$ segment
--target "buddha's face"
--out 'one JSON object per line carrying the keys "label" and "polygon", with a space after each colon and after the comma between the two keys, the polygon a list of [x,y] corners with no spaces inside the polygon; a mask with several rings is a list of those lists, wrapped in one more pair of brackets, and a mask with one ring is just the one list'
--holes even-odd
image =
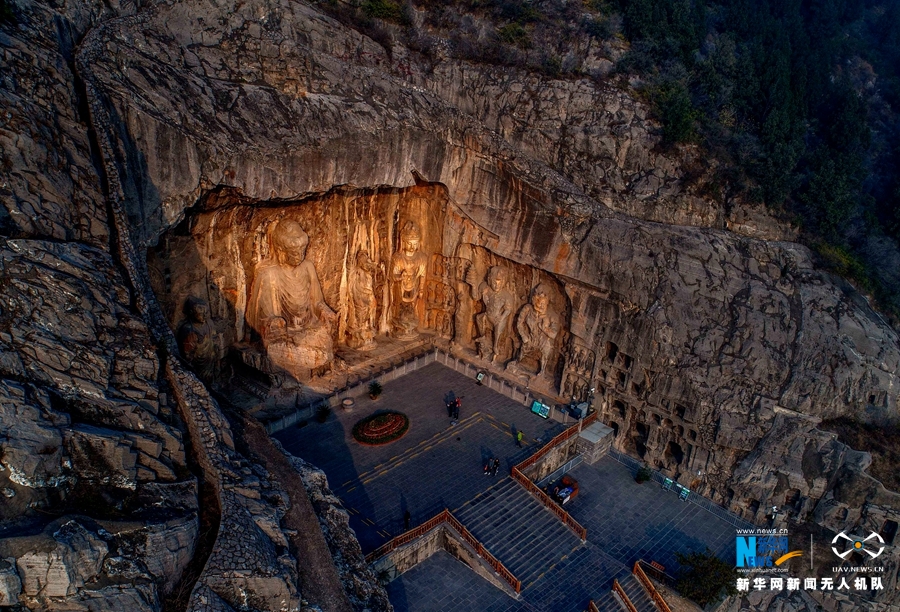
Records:
{"label": "buddha's face", "polygon": [[280,249],[281,260],[286,264],[292,266],[297,266],[304,261],[309,239],[300,236],[288,237],[281,242]]}
{"label": "buddha's face", "polygon": [[202,303],[193,305],[191,311],[193,320],[197,323],[202,324],[206,322],[208,318],[208,306]]}
{"label": "buddha's face", "polygon": [[419,247],[420,240],[416,237],[410,236],[404,240],[404,252],[408,257],[416,253]]}
{"label": "buddha's face", "polygon": [[537,314],[542,315],[546,313],[549,304],[549,300],[548,296],[541,294],[536,294],[532,299],[532,305],[534,309]]}
{"label": "buddha's face", "polygon": [[501,290],[506,285],[507,281],[507,275],[504,269],[501,268],[495,271],[490,275],[489,280],[489,284],[493,291],[497,292]]}

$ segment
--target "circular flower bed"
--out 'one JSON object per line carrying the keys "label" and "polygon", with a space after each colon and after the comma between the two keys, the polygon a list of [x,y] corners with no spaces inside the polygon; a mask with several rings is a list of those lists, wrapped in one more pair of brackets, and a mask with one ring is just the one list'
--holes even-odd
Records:
{"label": "circular flower bed", "polygon": [[406,415],[398,412],[381,412],[367,417],[357,422],[353,427],[352,434],[355,440],[364,445],[383,445],[394,441],[405,435],[409,428],[409,420]]}

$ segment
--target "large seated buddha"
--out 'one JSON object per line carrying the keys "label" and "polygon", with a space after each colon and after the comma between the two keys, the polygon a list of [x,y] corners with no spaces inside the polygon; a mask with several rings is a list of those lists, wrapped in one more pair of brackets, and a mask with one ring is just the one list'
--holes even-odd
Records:
{"label": "large seated buddha", "polygon": [[274,257],[261,262],[257,268],[246,313],[246,320],[259,334],[270,364],[289,373],[299,380],[308,380],[313,370],[330,362],[333,358],[333,344],[331,326],[337,317],[325,302],[319,280],[312,262],[305,258],[309,237],[296,221],[282,220],[276,226],[271,236]]}

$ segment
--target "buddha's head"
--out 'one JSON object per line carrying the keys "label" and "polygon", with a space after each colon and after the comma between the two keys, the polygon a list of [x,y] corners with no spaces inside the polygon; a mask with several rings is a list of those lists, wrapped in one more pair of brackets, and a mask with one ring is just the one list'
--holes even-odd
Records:
{"label": "buddha's head", "polygon": [[496,292],[499,291],[505,287],[508,281],[508,269],[502,266],[493,266],[490,270],[488,276],[488,283],[492,290]]}
{"label": "buddha's head", "polygon": [[189,320],[194,323],[203,324],[207,321],[209,312],[207,303],[203,299],[192,297],[187,300],[185,307],[185,312]]}
{"label": "buddha's head", "polygon": [[279,262],[291,266],[297,266],[304,261],[309,241],[309,237],[297,222],[289,220],[281,220],[277,225],[272,235],[272,242]]}
{"label": "buddha's head", "polygon": [[421,239],[421,233],[416,223],[408,220],[401,230],[400,237],[401,247],[405,255],[412,256],[418,251]]}
{"label": "buddha's head", "polygon": [[545,284],[541,283],[532,291],[531,303],[536,313],[542,315],[546,313],[550,302],[550,290]]}

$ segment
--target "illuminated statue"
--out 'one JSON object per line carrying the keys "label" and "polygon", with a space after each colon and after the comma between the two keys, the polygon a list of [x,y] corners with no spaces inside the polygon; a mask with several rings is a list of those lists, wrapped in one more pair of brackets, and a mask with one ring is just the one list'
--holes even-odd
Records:
{"label": "illuminated statue", "polygon": [[409,340],[418,336],[419,319],[417,311],[417,303],[422,292],[428,259],[426,255],[419,251],[421,236],[418,226],[413,221],[407,221],[400,232],[401,250],[394,254],[391,261],[392,300],[394,309],[393,324],[394,336],[402,340]]}
{"label": "illuminated statue", "polygon": [[247,320],[260,335],[269,358],[273,364],[299,376],[308,376],[306,370],[318,367],[332,361],[333,347],[330,325],[336,320],[336,315],[325,303],[318,277],[312,262],[305,258],[309,238],[297,222],[283,219],[277,225],[271,236],[275,257],[260,263],[252,288],[246,316]]}
{"label": "illuminated statue", "polygon": [[559,323],[556,314],[550,311],[550,289],[542,283],[533,290],[530,303],[523,306],[519,313],[516,323],[516,328],[522,341],[517,360],[511,363],[509,367],[514,367],[527,356],[533,353],[539,354],[537,375],[541,376],[552,354],[554,342],[559,332]]}
{"label": "illuminated statue", "polygon": [[375,265],[365,250],[359,250],[356,256],[356,267],[351,273],[349,286],[350,300],[350,308],[348,324],[349,337],[348,346],[362,350],[370,350],[375,348],[374,335],[375,318],[377,305],[374,288],[374,277]]}
{"label": "illuminated statue", "polygon": [[501,355],[502,342],[507,331],[510,316],[514,307],[514,297],[507,287],[509,272],[504,266],[494,266],[489,271],[486,282],[482,282],[473,293],[473,299],[481,299],[485,310],[476,317],[479,334],[476,343],[479,349],[479,354],[482,358],[494,361]]}

